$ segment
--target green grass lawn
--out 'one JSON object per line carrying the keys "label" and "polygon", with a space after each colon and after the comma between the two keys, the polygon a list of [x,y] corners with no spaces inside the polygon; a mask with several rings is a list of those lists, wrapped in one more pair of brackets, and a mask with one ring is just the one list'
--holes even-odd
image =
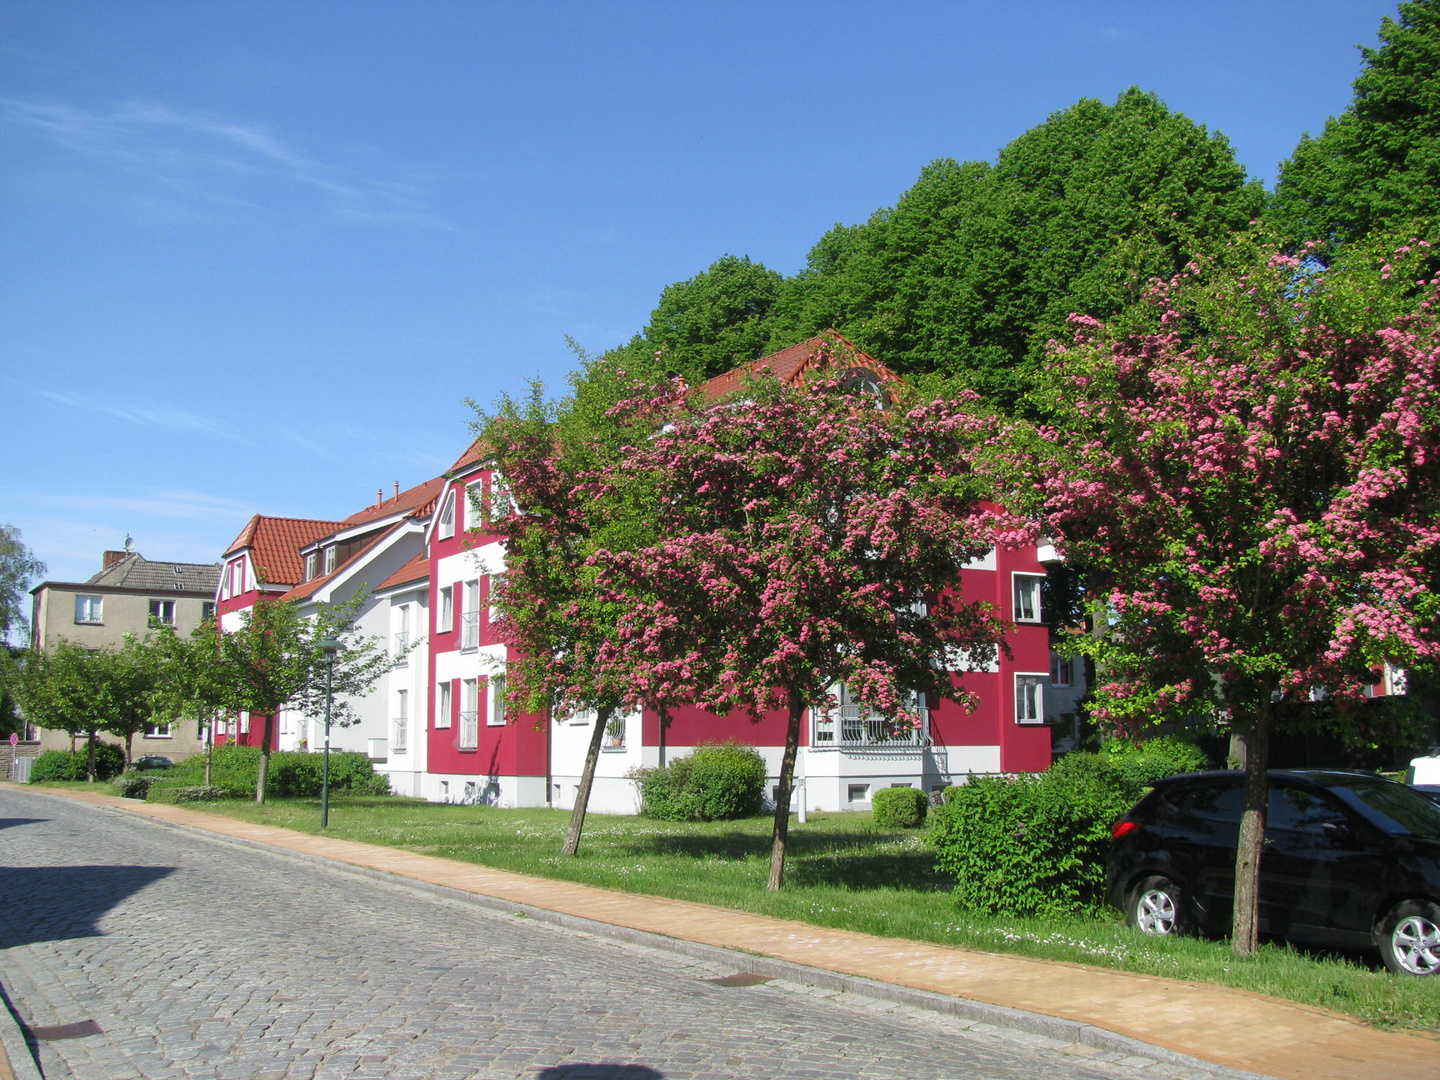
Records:
{"label": "green grass lawn", "polygon": [[[1129,930],[1117,912],[1060,920],[984,916],[957,909],[949,893],[950,882],[936,872],[924,832],[879,829],[866,813],[816,813],[805,826],[792,822],[785,892],[765,893],[771,819],[679,824],[632,817],[590,815],[579,856],[565,860],[558,855],[569,817],[568,812],[445,806],[405,798],[334,798],[329,835],[510,870],[638,893],[697,901],[834,928],[1085,964],[1241,988],[1343,1012],[1379,1026],[1440,1031],[1440,979],[1399,979],[1379,969],[1378,958],[1308,952],[1268,943],[1249,959],[1235,958],[1226,942],[1201,939],[1153,940]],[[186,806],[311,833],[318,832],[318,800],[278,800],[262,807],[239,800]]]}

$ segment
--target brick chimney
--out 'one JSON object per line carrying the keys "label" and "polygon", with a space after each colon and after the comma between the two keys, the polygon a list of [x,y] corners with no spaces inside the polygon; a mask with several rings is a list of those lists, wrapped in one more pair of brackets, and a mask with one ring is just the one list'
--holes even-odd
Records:
{"label": "brick chimney", "polygon": [[103,552],[102,559],[102,571],[107,570],[117,563],[125,559],[130,553],[122,550],[108,550]]}

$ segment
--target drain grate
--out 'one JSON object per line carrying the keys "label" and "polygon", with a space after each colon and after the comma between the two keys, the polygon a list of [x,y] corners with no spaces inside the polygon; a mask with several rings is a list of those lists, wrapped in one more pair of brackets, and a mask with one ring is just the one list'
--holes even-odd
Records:
{"label": "drain grate", "polygon": [[94,1035],[102,1034],[102,1030],[95,1021],[88,1019],[77,1022],[59,1025],[32,1027],[31,1031],[36,1039],[42,1041],[52,1041],[81,1038]]}
{"label": "drain grate", "polygon": [[770,977],[760,975],[752,973],[741,972],[732,975],[711,979],[705,981],[718,986],[739,987],[759,985],[771,981]]}

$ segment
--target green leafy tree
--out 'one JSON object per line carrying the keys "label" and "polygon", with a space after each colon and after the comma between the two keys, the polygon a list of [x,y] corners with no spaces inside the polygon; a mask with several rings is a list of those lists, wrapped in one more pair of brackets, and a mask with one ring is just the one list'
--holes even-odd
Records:
{"label": "green leafy tree", "polygon": [[359,595],[342,604],[323,607],[308,617],[294,603],[262,599],[242,615],[240,627],[215,636],[212,623],[198,628],[189,645],[195,651],[186,668],[197,681],[192,695],[169,699],[187,701],[202,711],[234,713],[244,710],[265,719],[256,787],[256,803],[264,803],[277,714],[286,706],[313,718],[324,714],[329,657],[317,644],[328,637],[340,640],[345,647],[334,659],[332,723],[344,728],[360,721],[349,698],[362,696],[394,663],[379,638],[359,636],[352,624],[365,597]]}
{"label": "green leafy tree", "polygon": [[1131,88],[1112,105],[1085,98],[1002,148],[996,164],[933,162],[893,208],[877,212],[864,225],[833,228],[812,251],[807,269],[787,284],[768,322],[772,350],[832,326],[900,372],[956,375],[994,404],[1010,409],[1021,399],[1041,367],[1049,340],[1062,335],[1072,310],[1108,317],[1133,301],[1137,283],[1176,272],[1198,252],[1221,244],[1259,215],[1264,202],[1260,184],[1247,180],[1226,138],[1166,108],[1154,95]]}
{"label": "green leafy tree", "polygon": [[1440,216],[1440,0],[1412,0],[1399,5],[1399,21],[1385,18],[1379,31],[1380,49],[1361,48],[1366,67],[1354,84],[1353,102],[1343,114],[1329,119],[1320,137],[1305,136],[1282,168],[1267,220],[1296,248],[1312,240],[1321,244],[1312,254],[1329,261],[1343,247],[1375,230],[1420,229]]}
{"label": "green leafy tree", "polygon": [[12,525],[0,525],[0,642],[9,642],[13,631],[24,631],[28,623],[26,615],[26,591],[31,581],[46,574],[46,566],[32,554],[22,541],[20,530]]}

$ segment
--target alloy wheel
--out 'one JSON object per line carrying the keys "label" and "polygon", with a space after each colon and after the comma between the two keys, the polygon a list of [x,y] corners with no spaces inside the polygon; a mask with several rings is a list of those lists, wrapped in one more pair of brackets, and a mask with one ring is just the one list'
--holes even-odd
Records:
{"label": "alloy wheel", "polygon": [[1156,888],[1143,891],[1136,904],[1135,921],[1138,928],[1143,932],[1156,935],[1169,935],[1175,932],[1178,919],[1178,914],[1174,898],[1168,891]]}
{"label": "alloy wheel", "polygon": [[1440,969],[1440,927],[1429,919],[1419,915],[1410,915],[1400,920],[1392,931],[1390,943],[1392,952],[1397,963],[1407,972],[1418,975],[1433,975]]}

